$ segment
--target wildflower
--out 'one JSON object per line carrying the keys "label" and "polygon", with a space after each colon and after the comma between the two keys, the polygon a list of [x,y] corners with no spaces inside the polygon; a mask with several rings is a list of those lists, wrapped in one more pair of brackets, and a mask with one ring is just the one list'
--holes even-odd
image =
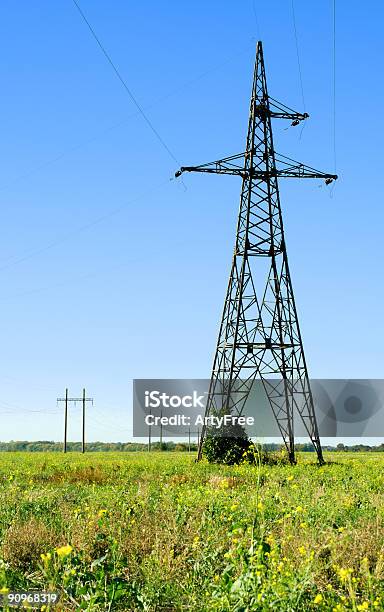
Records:
{"label": "wildflower", "polygon": [[298,551],[301,555],[305,555],[306,553],[306,548],[304,546],[300,546],[298,549]]}
{"label": "wildflower", "polygon": [[345,529],[345,527],[339,527],[338,530],[338,532],[342,533]]}
{"label": "wildflower", "polygon": [[261,510],[263,509],[263,505],[261,501],[259,502],[258,502],[257,506],[258,510],[262,511]]}
{"label": "wildflower", "polygon": [[100,511],[99,509],[98,516],[100,518],[102,518],[106,513],[107,515],[107,510],[105,509],[101,509]]}
{"label": "wildflower", "polygon": [[50,561],[51,557],[52,556],[50,552],[49,552],[45,554],[43,552],[40,556],[41,558],[44,563],[48,563]]}
{"label": "wildflower", "polygon": [[303,512],[304,510],[302,506],[297,506],[296,508],[296,512],[299,513]]}
{"label": "wildflower", "polygon": [[363,603],[357,606],[357,610],[361,611],[369,609],[369,603],[366,601],[363,602]]}
{"label": "wildflower", "polygon": [[67,545],[62,547],[56,548],[56,552],[59,557],[59,558],[63,558],[67,556],[71,553],[73,549],[70,545]]}
{"label": "wildflower", "polygon": [[238,504],[236,503],[234,503],[230,508],[230,509],[232,512],[236,510],[238,508]]}
{"label": "wildflower", "polygon": [[314,604],[318,604],[322,602],[323,601],[323,597],[321,593],[318,593],[315,597],[313,601]]}
{"label": "wildflower", "polygon": [[292,481],[294,478],[294,476],[293,475],[289,475],[287,478],[288,481]]}
{"label": "wildflower", "polygon": [[339,571],[339,577],[341,580],[342,581],[346,581],[351,574],[352,574],[353,570],[349,568],[340,568]]}

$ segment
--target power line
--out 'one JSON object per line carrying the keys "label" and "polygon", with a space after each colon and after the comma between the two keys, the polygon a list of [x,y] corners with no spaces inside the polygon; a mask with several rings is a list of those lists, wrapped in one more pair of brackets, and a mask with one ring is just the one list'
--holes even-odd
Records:
{"label": "power line", "polygon": [[302,98],[303,110],[305,113],[306,109],[304,91],[301,66],[299,49],[298,38],[296,23],[295,11],[294,4],[294,0],[291,0],[292,13],[293,25],[297,58],[299,78]]}
{"label": "power line", "polygon": [[336,173],[337,163],[336,140],[336,0],[333,0],[333,144],[334,166],[334,173]]}
{"label": "power line", "polygon": [[98,37],[96,33],[76,0],[73,1],[81,16],[99,47],[121,83],[128,94],[131,100],[136,107],[143,118],[158,140],[169,155],[178,165],[180,163],[177,158],[166,143],[153,124],[136,98],[124,79],[108,53]]}
{"label": "power line", "polygon": [[129,205],[134,203],[154,192],[160,189],[172,179],[166,179],[148,191],[144,192],[135,198],[126,202],[109,212],[69,232],[61,238],[51,242],[44,246],[31,251],[25,255],[18,258],[11,262],[0,267],[0,272],[19,264],[33,257],[53,248],[58,245],[67,241],[75,235],[87,230],[95,226],[113,216],[119,213]]}
{"label": "power line", "polygon": [[[6,183],[0,186],[0,191],[6,190],[14,184],[32,175],[61,160],[72,153],[96,141],[102,136],[128,123],[130,119],[137,117],[141,113],[137,112],[133,112],[124,119],[99,131],[92,136],[77,143],[51,158],[19,174]],[[224,67],[249,49],[251,45],[249,44],[236,53],[229,56],[222,62],[212,65],[210,68],[188,80],[159,98],[152,100],[152,103],[145,106],[145,110],[151,109],[156,105],[160,104],[202,79],[214,72]]]}

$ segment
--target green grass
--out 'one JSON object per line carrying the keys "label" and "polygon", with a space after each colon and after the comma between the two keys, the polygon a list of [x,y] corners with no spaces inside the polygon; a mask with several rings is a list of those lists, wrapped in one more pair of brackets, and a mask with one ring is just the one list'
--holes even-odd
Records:
{"label": "green grass", "polygon": [[213,466],[205,463],[195,464],[192,457],[184,453],[101,453],[82,456],[76,453],[64,456],[53,453],[1,453],[0,458],[0,589],[58,589],[62,595],[62,610],[191,611],[233,611],[384,610],[384,454],[327,454],[328,464],[319,469],[310,453],[301,455],[297,466]]}

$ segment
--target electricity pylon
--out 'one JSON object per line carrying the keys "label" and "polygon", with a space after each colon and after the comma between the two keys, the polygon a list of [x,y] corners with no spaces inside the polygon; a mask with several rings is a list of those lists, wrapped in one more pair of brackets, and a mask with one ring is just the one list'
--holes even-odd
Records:
{"label": "electricity pylon", "polygon": [[[276,153],[274,149],[271,118],[288,119],[296,126],[309,116],[305,113],[298,113],[268,96],[262,45],[260,40],[257,45],[246,146],[245,152],[198,166],[182,167],[175,175],[190,171],[241,176],[242,185],[235,247],[207,400],[205,416],[229,414],[241,416],[254,380],[260,377],[292,464],[295,460],[293,419],[294,409],[299,413],[316,451],[320,463],[324,462],[321,447],[288,263],[279,194],[278,177],[321,178],[328,184],[338,177],[320,171]],[[200,460],[207,427],[202,430],[198,453]]]}

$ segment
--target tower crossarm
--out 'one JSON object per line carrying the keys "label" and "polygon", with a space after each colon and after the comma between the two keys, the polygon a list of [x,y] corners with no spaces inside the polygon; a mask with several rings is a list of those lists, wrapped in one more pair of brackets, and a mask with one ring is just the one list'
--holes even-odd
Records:
{"label": "tower crossarm", "polygon": [[[338,175],[323,172],[307,165],[280,154],[276,153],[275,159],[279,166],[276,170],[275,176],[293,178],[314,178],[323,179],[328,183],[338,179]],[[274,170],[270,170],[273,176]]]}
{"label": "tower crossarm", "polygon": [[251,177],[255,179],[266,180],[272,177],[301,178],[313,178],[324,179],[327,184],[338,178],[338,176],[333,174],[322,172],[302,163],[280,154],[276,154],[276,161],[278,165],[267,170],[261,169],[259,166],[247,167],[246,163],[246,157],[250,153],[244,152],[239,154],[197,166],[191,166],[181,167],[174,175],[178,177],[185,172],[198,172],[218,174],[238,175],[244,178]]}
{"label": "tower crossarm", "polygon": [[244,162],[246,153],[242,152],[242,153],[231,156],[218,160],[197,166],[190,166],[182,167],[175,173],[175,177],[179,177],[183,172],[201,172],[219,174],[224,174],[246,176],[247,172],[244,168]]}
{"label": "tower crossarm", "polygon": [[286,119],[291,120],[293,125],[297,125],[301,122],[309,118],[309,114],[305,112],[301,113],[294,110],[273,98],[269,96],[267,105],[263,101],[255,104],[255,115],[261,118],[265,116],[269,116],[273,118]]}

